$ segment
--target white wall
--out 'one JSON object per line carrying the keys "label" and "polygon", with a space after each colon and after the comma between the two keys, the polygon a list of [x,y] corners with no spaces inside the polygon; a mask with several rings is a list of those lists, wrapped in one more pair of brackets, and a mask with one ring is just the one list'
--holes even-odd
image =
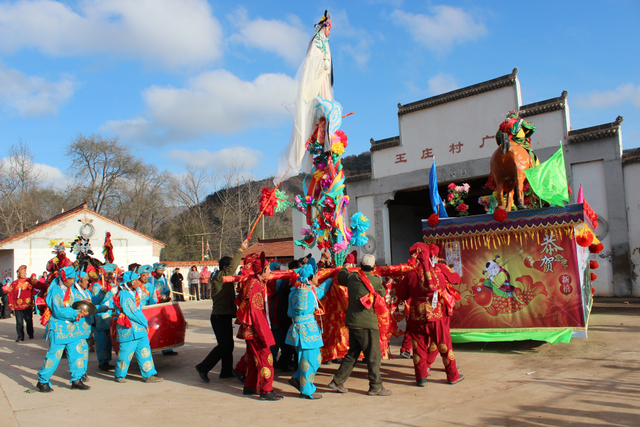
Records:
{"label": "white wall", "polygon": [[[560,140],[565,146],[567,141],[568,129],[566,122],[566,110],[561,109],[545,113],[523,118],[536,126],[536,130],[532,136],[531,141],[531,146],[534,151],[540,149],[550,147],[559,147]],[[568,108],[566,104],[564,108]]]}
{"label": "white wall", "polygon": [[632,292],[633,296],[640,297],[640,163],[623,166],[625,197],[627,205],[627,216],[629,235],[630,257],[631,262]]}
{"label": "white wall", "polygon": [[[518,109],[516,86],[514,85],[487,92],[411,113],[399,116],[400,141],[402,145],[372,152],[372,178],[378,178],[430,168],[434,158],[423,158],[423,150],[431,148],[438,165],[456,163],[491,156],[497,147],[495,139],[486,139],[483,146],[483,137],[494,136],[507,111]],[[461,143],[460,152],[450,153],[451,144]],[[403,154],[406,162],[397,163],[397,155]]]}
{"label": "white wall", "polygon": [[606,193],[604,161],[599,160],[590,162],[572,164],[573,186],[572,190],[577,199],[580,182],[583,186],[583,194],[585,199],[598,216],[600,225],[596,230],[596,234],[604,246],[604,250],[599,254],[590,256],[597,261],[600,267],[593,271],[598,277],[593,283],[596,296],[615,296],[614,290],[612,260],[611,257],[611,245],[608,230],[608,226],[609,214]]}
{"label": "white wall", "polygon": [[[52,243],[59,242],[71,243],[79,234],[81,223],[78,221],[84,218],[84,210],[69,216],[62,221],[36,231],[18,240],[5,244],[2,249],[14,249],[14,268],[24,264],[28,266],[28,273],[41,274],[45,269],[47,261],[53,257],[52,250]],[[93,220],[92,224],[96,230],[90,240],[95,258],[103,261],[102,248],[106,231],[111,232],[111,238],[114,248],[115,264],[124,267],[135,262],[141,264],[151,264],[159,261],[159,256],[153,256],[153,242],[127,229],[88,213],[89,218]],[[67,248],[67,255],[73,262],[76,258]],[[15,270],[12,276],[15,277]]]}

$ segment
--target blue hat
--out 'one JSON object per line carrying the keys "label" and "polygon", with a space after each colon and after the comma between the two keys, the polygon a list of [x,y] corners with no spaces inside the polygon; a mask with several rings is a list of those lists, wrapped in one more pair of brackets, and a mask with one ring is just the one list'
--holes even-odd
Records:
{"label": "blue hat", "polygon": [[272,261],[270,265],[270,269],[273,271],[279,270],[280,266],[280,263],[277,261]]}
{"label": "blue hat", "polygon": [[151,265],[143,265],[139,267],[138,266],[137,273],[140,274],[151,273],[153,270]]}
{"label": "blue hat", "polygon": [[160,269],[165,269],[167,265],[166,263],[154,263],[153,265],[153,269],[154,271]]}
{"label": "blue hat", "polygon": [[307,280],[312,277],[317,271],[317,266],[315,260],[311,257],[306,264],[302,267],[296,270],[296,271],[299,276],[299,281]]}
{"label": "blue hat", "polygon": [[124,273],[122,282],[129,283],[139,278],[140,276],[136,272],[130,271],[128,271]]}
{"label": "blue hat", "polygon": [[110,263],[102,265],[102,269],[107,273],[114,272],[117,266],[115,265],[117,264]]}
{"label": "blue hat", "polygon": [[85,271],[78,271],[76,275],[76,280],[79,281],[85,277],[89,276],[88,275]]}
{"label": "blue hat", "polygon": [[76,270],[72,267],[65,267],[61,269],[60,268],[59,273],[60,277],[63,281],[71,278],[75,278],[76,272]]}

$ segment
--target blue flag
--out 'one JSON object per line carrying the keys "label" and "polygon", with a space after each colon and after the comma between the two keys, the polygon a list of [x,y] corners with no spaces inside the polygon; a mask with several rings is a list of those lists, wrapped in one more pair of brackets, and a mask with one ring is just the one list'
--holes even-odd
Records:
{"label": "blue flag", "polygon": [[429,178],[429,189],[431,204],[433,208],[434,213],[438,214],[442,218],[448,218],[448,216],[443,202],[439,194],[438,189],[435,157],[434,156],[432,167],[430,171]]}

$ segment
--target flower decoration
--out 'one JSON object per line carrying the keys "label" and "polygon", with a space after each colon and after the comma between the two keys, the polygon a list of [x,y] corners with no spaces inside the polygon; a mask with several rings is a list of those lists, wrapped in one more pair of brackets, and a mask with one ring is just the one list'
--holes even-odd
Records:
{"label": "flower decoration", "polygon": [[594,273],[590,273],[590,277],[591,281],[595,281],[597,279],[597,275]]}
{"label": "flower decoration", "polygon": [[431,227],[435,227],[438,225],[439,221],[439,217],[436,213],[430,215],[427,221],[428,223]]}
{"label": "flower decoration", "polygon": [[494,219],[499,222],[502,222],[507,219],[508,215],[507,211],[505,209],[499,208],[494,211]]}
{"label": "flower decoration", "polygon": [[455,183],[450,183],[447,188],[448,188],[447,203],[450,206],[455,207],[458,213],[458,216],[464,216],[469,215],[468,210],[468,205],[465,204],[463,200],[467,197],[469,192],[470,186],[467,182],[459,186],[456,186]]}
{"label": "flower decoration", "polygon": [[351,226],[352,236],[350,239],[350,244],[353,246],[361,246],[365,245],[368,241],[368,237],[366,236],[366,232],[370,227],[370,220],[359,211],[352,216],[351,221]]}
{"label": "flower decoration", "polygon": [[599,265],[597,261],[593,260],[591,260],[590,263],[590,269],[594,270],[599,268]]}

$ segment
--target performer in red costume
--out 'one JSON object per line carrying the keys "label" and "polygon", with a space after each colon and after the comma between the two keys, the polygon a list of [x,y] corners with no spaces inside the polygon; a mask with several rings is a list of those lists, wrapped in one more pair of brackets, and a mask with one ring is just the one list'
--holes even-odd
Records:
{"label": "performer in red costume", "polygon": [[34,331],[32,318],[35,296],[38,292],[33,286],[37,281],[34,275],[31,279],[27,279],[26,265],[22,265],[17,270],[18,279],[11,283],[8,293],[8,298],[9,308],[15,312],[17,337],[16,342],[24,341],[24,322],[27,326],[27,333],[30,339],[34,339]]}
{"label": "performer in red costume", "polygon": [[399,300],[406,300],[411,298],[412,305],[410,314],[407,324],[407,332],[412,340],[414,368],[417,385],[421,387],[427,386],[428,366],[427,360],[430,349],[437,349],[442,358],[449,383],[454,384],[463,380],[464,376],[459,374],[452,347],[448,319],[444,319],[459,297],[455,290],[451,287],[451,283],[459,283],[461,277],[444,264],[438,264],[430,257],[439,253],[437,246],[420,243],[415,243],[410,249],[410,253],[416,262],[416,269],[406,274],[396,290],[396,294]]}
{"label": "performer in red costume", "polygon": [[245,282],[236,300],[236,304],[238,307],[236,323],[240,325],[237,337],[246,341],[247,353],[245,357],[247,365],[247,372],[243,392],[246,395],[260,394],[260,400],[268,400],[273,401],[282,399],[282,396],[278,396],[273,389],[273,379],[274,375],[273,358],[270,348],[275,342],[269,323],[267,310],[268,306],[267,283],[271,276],[271,270],[263,252],[259,254],[250,254],[245,258],[243,275],[249,274],[250,278]]}

